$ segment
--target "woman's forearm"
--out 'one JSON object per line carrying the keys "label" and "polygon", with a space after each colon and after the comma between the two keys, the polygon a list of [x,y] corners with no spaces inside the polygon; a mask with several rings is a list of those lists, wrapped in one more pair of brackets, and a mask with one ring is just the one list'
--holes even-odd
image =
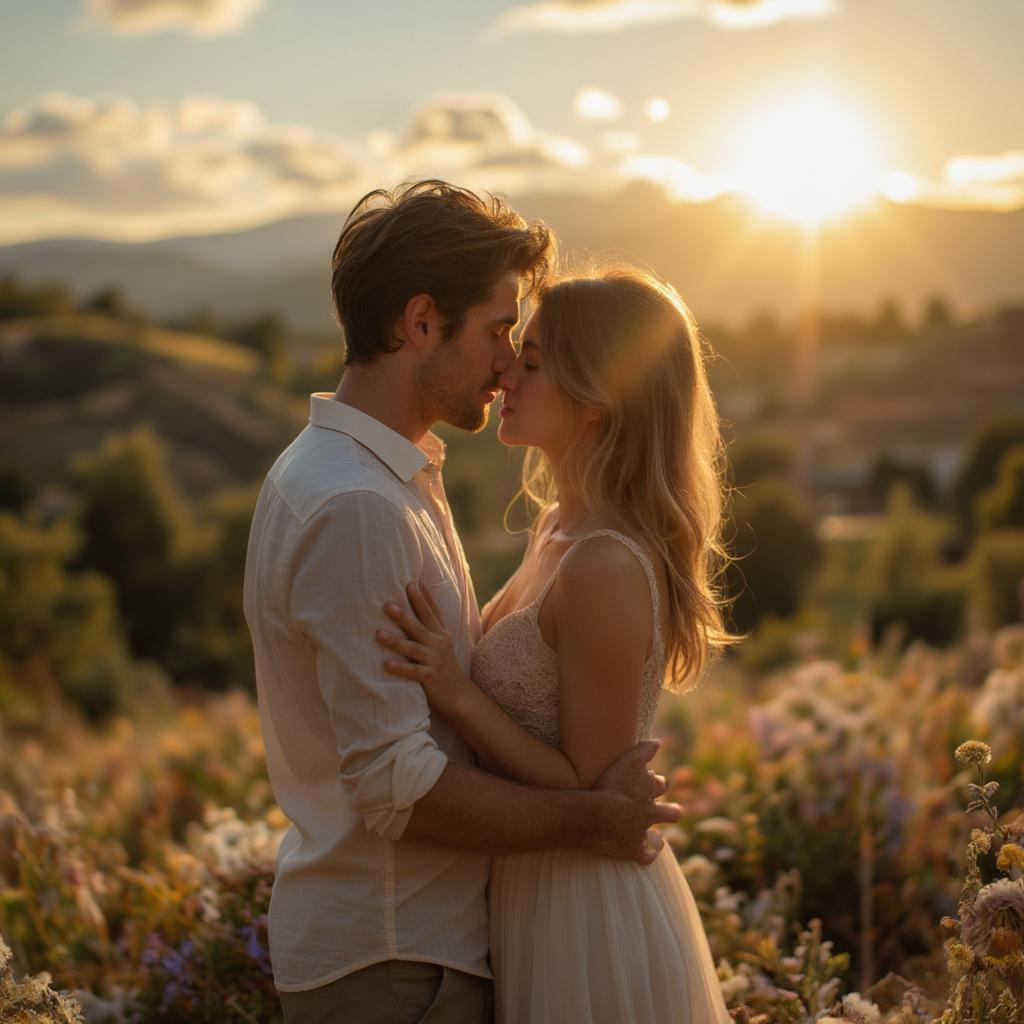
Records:
{"label": "woman's forearm", "polygon": [[445,717],[470,746],[488,769],[509,779],[529,785],[563,789],[583,788],[573,763],[562,752],[527,732],[502,710],[496,702],[475,685],[465,687],[458,702],[444,709]]}

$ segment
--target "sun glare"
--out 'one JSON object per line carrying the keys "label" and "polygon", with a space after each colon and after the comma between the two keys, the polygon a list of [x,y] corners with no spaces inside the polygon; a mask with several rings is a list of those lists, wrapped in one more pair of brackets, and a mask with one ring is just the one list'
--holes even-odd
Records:
{"label": "sun glare", "polygon": [[835,216],[879,191],[882,173],[877,161],[875,141],[865,123],[854,113],[824,93],[808,92],[787,100],[775,102],[754,113],[739,133],[734,167],[729,177],[733,187],[765,210],[811,226]]}

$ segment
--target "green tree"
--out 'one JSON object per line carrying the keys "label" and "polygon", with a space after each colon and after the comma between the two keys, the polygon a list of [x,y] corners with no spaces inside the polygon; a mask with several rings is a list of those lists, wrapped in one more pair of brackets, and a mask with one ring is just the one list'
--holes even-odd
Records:
{"label": "green tree", "polygon": [[243,607],[243,590],[245,559],[250,526],[259,486],[226,489],[214,496],[201,510],[199,527],[184,558],[189,613],[177,630],[168,666],[177,679],[195,681],[205,688],[219,690],[234,686],[255,690],[251,642]]}
{"label": "green tree", "polygon": [[922,327],[926,330],[942,330],[955,325],[955,318],[948,302],[940,295],[932,295],[926,301],[922,315]]}
{"label": "green tree", "polygon": [[231,338],[238,343],[254,350],[262,355],[269,375],[274,380],[282,384],[287,380],[289,365],[289,339],[286,324],[280,316],[274,313],[265,313],[240,325],[231,332]]}
{"label": "green tree", "polygon": [[20,514],[27,504],[32,494],[32,486],[26,474],[17,467],[9,465],[0,465],[0,509],[6,509]]}
{"label": "green tree", "polygon": [[731,527],[726,534],[732,538],[731,550],[740,561],[729,565],[726,576],[729,595],[735,599],[732,609],[733,624],[740,631],[752,630],[765,615],[788,617],[795,613],[820,562],[822,553],[813,514],[792,488],[779,480],[768,480],[751,489],[748,494],[732,496]]}
{"label": "green tree", "polygon": [[972,598],[985,624],[990,628],[995,629],[1007,624],[1024,621],[1024,529],[1006,529],[984,533],[976,541],[971,551],[969,565]]}
{"label": "green tree", "polygon": [[765,435],[737,442],[730,447],[728,452],[732,473],[732,485],[743,488],[771,478],[786,480],[792,476],[794,465],[794,456],[792,447],[785,439]]}
{"label": "green tree", "polygon": [[974,518],[979,530],[1024,527],[1024,443],[1008,449],[1001,459],[998,478],[992,487],[977,496],[974,505]]}
{"label": "green tree", "polygon": [[123,317],[127,312],[121,292],[116,287],[107,286],[97,290],[83,301],[80,308],[83,312],[96,313],[115,318]]}
{"label": "green tree", "polygon": [[971,439],[965,459],[952,484],[951,499],[952,507],[964,532],[970,534],[973,524],[972,514],[976,497],[996,483],[1002,458],[1011,448],[1024,443],[1024,416],[1013,414],[1003,414],[990,419],[979,426]]}
{"label": "green tree", "polygon": [[94,571],[75,575],[68,569],[80,539],[67,522],[48,528],[27,524],[8,512],[0,512],[0,710],[28,696],[40,704],[59,696],[79,707],[90,719],[98,719],[122,707],[130,691],[133,667],[118,625],[114,592],[108,581]]}
{"label": "green tree", "polygon": [[883,507],[888,501],[890,490],[899,482],[905,483],[910,489],[916,503],[924,507],[935,508],[938,504],[938,488],[930,469],[925,463],[904,461],[884,453],[875,460],[869,472],[866,484],[869,494]]}
{"label": "green tree", "polygon": [[898,303],[893,297],[886,297],[880,304],[872,326],[875,335],[884,339],[902,335],[906,332],[906,321]]}
{"label": "green tree", "polygon": [[64,285],[55,283],[46,283],[35,286],[23,285],[14,276],[8,275],[0,280],[0,319],[11,319],[62,314],[70,312],[74,304],[70,293]]}
{"label": "green tree", "polygon": [[963,584],[942,566],[939,552],[948,530],[948,525],[936,517],[922,512],[914,503],[910,487],[904,482],[896,485],[890,493],[889,510],[883,526],[871,545],[865,569],[865,588],[868,611],[874,635],[878,637],[890,626],[898,624],[904,629],[907,639],[919,638],[937,645],[944,645],[955,639],[960,632],[966,596]]}
{"label": "green tree", "polygon": [[73,480],[80,498],[78,521],[84,540],[80,556],[80,566],[100,571],[115,584],[122,621],[136,655],[161,659],[188,608],[182,591],[185,580],[180,557],[188,528],[188,512],[166,468],[163,448],[147,426],[128,434],[110,436],[97,454],[78,458],[73,467]]}

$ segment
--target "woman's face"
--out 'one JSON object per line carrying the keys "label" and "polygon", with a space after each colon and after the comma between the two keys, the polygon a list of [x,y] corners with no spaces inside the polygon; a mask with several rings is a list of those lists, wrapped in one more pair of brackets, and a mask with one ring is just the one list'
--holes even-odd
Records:
{"label": "woman's face", "polygon": [[554,462],[564,450],[569,440],[572,427],[571,409],[568,401],[556,388],[544,368],[544,355],[540,343],[540,312],[534,312],[520,334],[520,350],[514,363],[499,376],[498,382],[503,391],[498,438],[509,447],[528,446],[541,448]]}

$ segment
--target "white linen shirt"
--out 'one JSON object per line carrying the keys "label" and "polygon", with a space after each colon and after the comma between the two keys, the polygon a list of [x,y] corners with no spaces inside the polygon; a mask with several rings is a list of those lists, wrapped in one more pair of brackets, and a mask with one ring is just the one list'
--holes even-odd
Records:
{"label": "white linen shirt", "polygon": [[491,858],[445,850],[402,838],[415,802],[432,788],[448,762],[475,765],[474,754],[444,718],[430,711],[420,684],[387,674],[382,665],[390,653],[374,638],[377,628],[398,629],[381,609],[388,600],[407,605],[404,589],[408,581],[423,580],[439,605],[466,675],[480,630],[476,598],[441,483],[444,443],[429,432],[418,447],[372,417],[325,394],[311,395],[310,423],[273,464],[260,492],[249,537],[244,586],[244,610],[253,641],[259,710],[270,782],[276,800],[291,822],[279,850],[269,912],[269,945],[276,989],[287,993],[316,988],[376,962],[392,959],[432,962],[489,978],[486,886]]}

